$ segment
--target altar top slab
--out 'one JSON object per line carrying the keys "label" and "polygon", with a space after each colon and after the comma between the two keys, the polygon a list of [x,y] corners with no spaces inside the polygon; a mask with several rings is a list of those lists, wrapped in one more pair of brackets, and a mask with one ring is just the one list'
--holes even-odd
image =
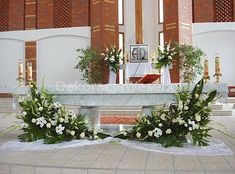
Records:
{"label": "altar top slab", "polygon": [[[182,84],[129,84],[121,85],[117,84],[107,85],[62,85],[44,86],[48,91],[56,95],[56,100],[64,104],[72,105],[89,106],[153,106],[159,104],[167,104],[171,103],[175,101],[175,92],[182,87],[186,87],[189,85],[181,83]],[[218,94],[221,98],[221,101],[226,102],[228,90],[227,85],[223,83],[209,83],[204,85],[203,93],[207,93],[213,90],[217,90]],[[19,95],[26,95],[29,91],[29,87],[17,87],[12,90],[12,93]],[[188,89],[192,90],[194,88],[195,84],[191,84]]]}

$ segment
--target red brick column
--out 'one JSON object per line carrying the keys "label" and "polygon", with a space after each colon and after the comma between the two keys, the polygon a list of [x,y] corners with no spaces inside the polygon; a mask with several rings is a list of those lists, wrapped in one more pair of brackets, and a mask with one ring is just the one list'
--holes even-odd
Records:
{"label": "red brick column", "polygon": [[72,27],[83,26],[88,26],[90,25],[89,12],[89,0],[72,0],[71,3],[71,25]]}
{"label": "red brick column", "polygon": [[36,13],[37,15],[37,0],[25,0],[25,30],[32,30],[37,28],[36,24],[37,18]]}
{"label": "red brick column", "polygon": [[[191,44],[192,42],[192,1],[186,0],[164,0],[164,23],[163,27],[164,33],[164,40],[167,42],[171,41],[175,42]],[[174,69],[170,70],[171,78],[172,82],[175,83],[179,82],[179,66],[178,62],[173,62],[173,68]]]}
{"label": "red brick column", "polygon": [[54,9],[54,0],[40,0],[38,1],[37,2],[37,28],[40,29],[49,28],[53,28],[53,24],[54,12],[53,7]]}
{"label": "red brick column", "polygon": [[14,30],[24,30],[24,0],[9,0],[9,27],[8,29],[9,31]]}
{"label": "red brick column", "polygon": [[[91,34],[91,46],[94,48],[98,49],[102,49],[106,46],[109,47],[110,45],[114,45],[118,46],[118,35],[119,31],[118,26],[118,0],[91,0],[90,3],[90,14]],[[103,73],[103,83],[107,83],[108,81],[109,72],[108,70],[108,66],[104,64]]]}
{"label": "red brick column", "polygon": [[[25,70],[26,74],[25,75],[26,79],[27,80],[27,63],[30,62],[32,63],[33,81],[35,81],[36,83],[37,79],[37,68],[36,53],[36,41],[27,41],[29,42],[25,42]],[[26,81],[26,83],[28,82]]]}

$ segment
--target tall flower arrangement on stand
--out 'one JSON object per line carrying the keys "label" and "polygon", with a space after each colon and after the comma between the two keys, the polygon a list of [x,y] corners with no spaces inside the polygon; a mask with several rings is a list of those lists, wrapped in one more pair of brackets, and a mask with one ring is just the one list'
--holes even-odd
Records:
{"label": "tall flower arrangement on stand", "polygon": [[106,48],[102,54],[102,57],[103,55],[105,62],[106,60],[112,72],[113,71],[114,73],[118,73],[117,72],[119,68],[119,62],[122,58],[121,53],[122,50],[117,48],[115,45],[111,45],[108,49],[106,46]]}
{"label": "tall flower arrangement on stand", "polygon": [[176,54],[175,49],[170,43],[165,43],[163,49],[160,45],[157,50],[158,54],[156,66],[157,69],[161,69],[162,71],[162,83],[169,84],[167,83],[171,83],[169,68],[169,67],[172,62],[173,58]]}
{"label": "tall flower arrangement on stand", "polygon": [[27,97],[19,99],[19,104],[22,110],[18,117],[21,121],[20,126],[24,133],[17,137],[22,141],[30,142],[38,140],[43,139],[45,144],[51,144],[58,143],[64,141],[68,141],[76,139],[81,139],[85,138],[92,139],[104,138],[108,136],[95,130],[89,129],[88,123],[85,116],[76,114],[71,110],[70,111],[66,110],[64,106],[57,102],[54,102],[54,96],[47,91],[44,87],[39,91],[34,82],[30,84],[30,93]]}
{"label": "tall flower arrangement on stand", "polygon": [[170,106],[164,106],[153,110],[151,115],[144,115],[137,119],[137,124],[131,130],[122,132],[121,134],[117,135],[118,138],[129,139],[134,139],[140,141],[154,142],[162,144],[165,147],[176,146],[181,147],[186,143],[188,139],[191,139],[194,145],[204,146],[208,144],[208,137],[212,136],[209,134],[210,128],[209,126],[211,109],[210,104],[214,99],[216,95],[216,91],[211,92],[206,95],[202,94],[202,91],[204,83],[202,78],[202,80],[198,82],[191,93],[186,90],[181,91],[176,94],[177,102],[169,105]]}

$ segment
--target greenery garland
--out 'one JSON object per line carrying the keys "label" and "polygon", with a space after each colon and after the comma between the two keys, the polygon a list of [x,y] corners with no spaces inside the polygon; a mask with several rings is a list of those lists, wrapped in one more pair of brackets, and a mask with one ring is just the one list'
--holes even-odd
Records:
{"label": "greenery garland", "polygon": [[19,98],[19,104],[22,110],[18,117],[21,121],[20,126],[24,133],[18,136],[21,141],[28,142],[34,141],[38,140],[43,139],[45,144],[51,144],[58,143],[64,141],[68,141],[76,139],[85,139],[83,138],[94,139],[105,138],[109,136],[105,134],[89,128],[88,123],[85,116],[75,114],[72,110],[70,111],[66,110],[64,106],[57,102],[54,102],[54,96],[47,91],[43,86],[40,92],[33,81],[30,85],[30,95],[24,98]]}
{"label": "greenery garland", "polygon": [[153,142],[162,144],[165,147],[176,146],[181,147],[187,142],[188,138],[191,138],[194,145],[205,146],[208,144],[208,137],[212,136],[208,133],[211,129],[208,125],[210,121],[210,115],[211,111],[210,104],[214,99],[217,93],[215,90],[211,92],[207,95],[203,95],[202,91],[204,84],[203,80],[200,80],[194,88],[191,93],[186,89],[180,91],[176,94],[177,102],[169,105],[154,109],[151,115],[144,115],[137,119],[137,124],[130,130],[124,131],[116,136],[116,137],[124,139],[132,139],[136,140],[141,141]]}

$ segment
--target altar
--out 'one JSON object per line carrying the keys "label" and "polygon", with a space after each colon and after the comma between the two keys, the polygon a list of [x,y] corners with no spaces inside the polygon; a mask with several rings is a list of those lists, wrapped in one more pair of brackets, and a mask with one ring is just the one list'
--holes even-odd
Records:
{"label": "altar", "polygon": [[[99,107],[124,106],[140,106],[145,114],[150,114],[151,110],[153,106],[165,104],[169,104],[176,101],[175,94],[180,87],[185,87],[189,85],[181,83],[182,84],[130,84],[120,85],[116,84],[102,85],[68,85],[46,86],[46,88],[48,91],[56,96],[55,101],[59,102],[65,105],[77,105],[81,107],[81,113],[86,114],[91,116],[91,122],[95,124],[99,123]],[[206,83],[203,89],[203,93],[207,93],[213,90],[217,90],[217,94],[220,98],[220,102],[226,102],[228,90],[226,84],[220,83]],[[28,87],[17,87],[12,90],[12,93],[22,96],[26,95],[30,92]],[[191,84],[188,89],[192,90],[195,84]]]}

